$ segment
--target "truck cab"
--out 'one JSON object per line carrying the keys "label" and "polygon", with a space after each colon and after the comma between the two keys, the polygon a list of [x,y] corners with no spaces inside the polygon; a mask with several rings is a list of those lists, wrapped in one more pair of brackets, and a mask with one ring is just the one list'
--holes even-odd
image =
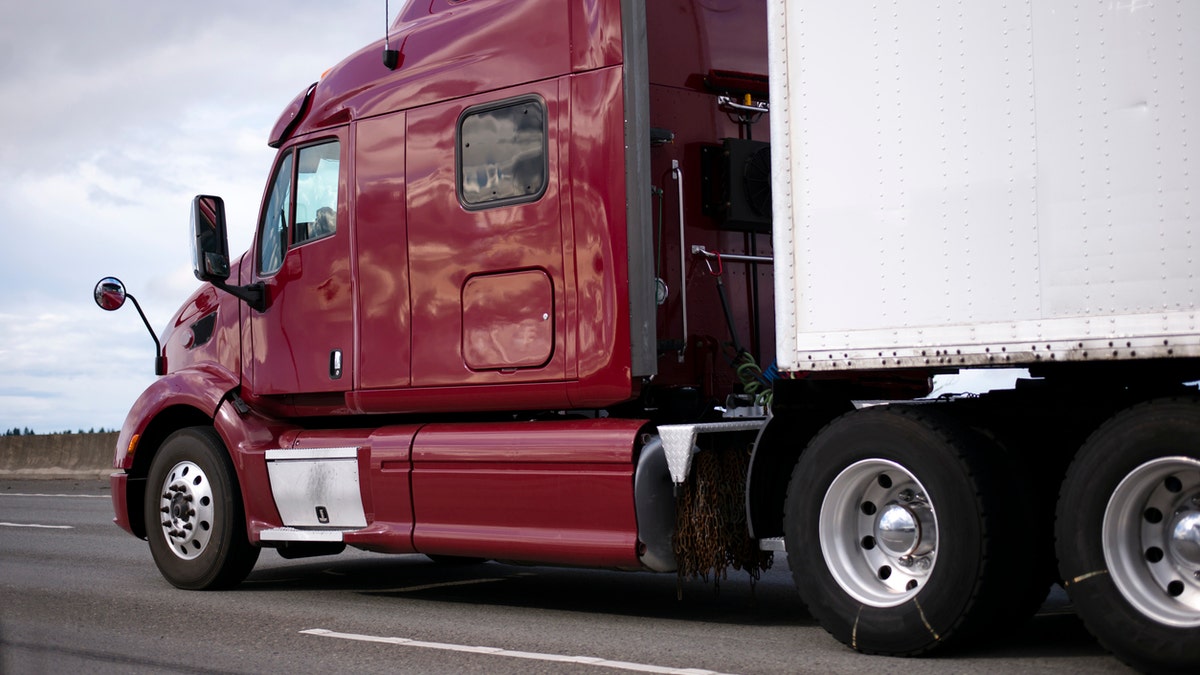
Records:
{"label": "truck cab", "polygon": [[[381,45],[367,46],[332,69],[287,107],[269,141],[280,150],[264,191],[257,236],[233,270],[236,286],[261,288],[262,307],[230,306],[223,323],[237,319],[240,350],[225,366],[239,377],[244,400],[283,416],[601,408],[636,400],[654,376],[659,397],[679,388],[711,400],[723,393],[712,386],[720,342],[729,339],[704,263],[680,248],[682,231],[703,233],[687,240],[718,252],[770,254],[768,209],[758,217],[757,232],[738,225],[723,228],[725,205],[697,198],[721,189],[701,163],[729,164],[722,139],[751,135],[752,127],[718,106],[718,95],[765,99],[765,6],[738,2],[736,10],[688,4],[682,8],[644,8],[644,17],[614,0],[556,3],[515,0],[473,0],[466,2],[409,2],[400,12],[388,38],[401,49],[394,70],[381,63]],[[733,303],[742,343],[755,334],[761,357],[770,358],[769,266],[741,264],[733,263],[725,283],[739,296],[758,286],[757,306]],[[708,338],[688,352],[682,324],[687,284],[709,321]],[[649,59],[625,60],[626,32],[642,37]],[[684,20],[705,33],[679,37],[665,28]],[[738,17],[735,34],[722,40],[731,15]]]}

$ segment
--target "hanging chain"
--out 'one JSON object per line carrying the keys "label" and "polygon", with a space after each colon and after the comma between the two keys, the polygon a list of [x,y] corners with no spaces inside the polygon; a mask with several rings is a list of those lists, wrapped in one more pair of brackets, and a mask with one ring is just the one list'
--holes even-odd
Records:
{"label": "hanging chain", "polygon": [[750,537],[746,519],[744,496],[751,449],[745,445],[704,450],[694,455],[691,472],[681,491],[676,504],[677,517],[674,546],[679,580],[699,578],[707,582],[711,573],[716,586],[727,577],[729,568],[747,571],[754,585],[773,562],[773,553],[759,549],[758,542]]}

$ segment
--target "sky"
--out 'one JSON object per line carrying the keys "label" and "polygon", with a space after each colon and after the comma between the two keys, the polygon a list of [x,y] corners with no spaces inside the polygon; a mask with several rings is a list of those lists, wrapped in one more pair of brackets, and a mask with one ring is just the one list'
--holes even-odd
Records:
{"label": "sky", "polygon": [[[110,275],[122,280],[160,334],[182,301],[198,286],[190,267],[189,216],[191,197],[203,193],[225,197],[232,254],[246,250],[273,153],[266,138],[283,108],[324,71],[364,45],[383,38],[387,18],[384,0],[209,0],[205,2],[150,0],[68,0],[57,2],[0,1],[0,226],[0,433],[15,428],[42,433],[120,428],[133,401],[153,380],[154,344],[131,303],[111,314],[96,307],[91,296],[97,280]],[[394,18],[402,1],[391,0],[390,11]]]}

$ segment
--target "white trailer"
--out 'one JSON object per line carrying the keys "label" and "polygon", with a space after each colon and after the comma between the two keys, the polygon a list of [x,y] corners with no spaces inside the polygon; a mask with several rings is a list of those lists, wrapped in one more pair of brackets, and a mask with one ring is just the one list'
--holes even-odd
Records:
{"label": "white trailer", "polygon": [[[1030,0],[1004,3],[842,2],[771,0],[769,12],[777,358],[788,378],[777,387],[775,416],[759,445],[803,444],[783,508],[783,532],[798,586],[810,610],[834,635],[862,651],[914,655],[955,637],[983,634],[1031,613],[1052,581],[1061,582],[1086,625],[1106,647],[1136,667],[1156,671],[1200,669],[1200,401],[1189,383],[1200,378],[1200,4],[1191,0]],[[1013,389],[964,400],[865,407],[834,418],[830,401],[871,389],[865,383],[978,367],[1026,367],[1036,377]],[[777,528],[753,497],[770,472],[756,465],[750,475],[751,526],[763,537]]]}

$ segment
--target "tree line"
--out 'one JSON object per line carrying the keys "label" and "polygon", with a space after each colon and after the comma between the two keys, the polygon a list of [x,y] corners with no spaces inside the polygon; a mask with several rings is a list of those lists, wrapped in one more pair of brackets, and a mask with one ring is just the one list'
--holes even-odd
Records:
{"label": "tree line", "polygon": [[[77,431],[66,430],[57,432],[52,432],[46,435],[83,434],[110,433],[116,431],[116,429],[108,430],[101,428],[99,430],[92,428],[86,431],[80,429]],[[23,429],[16,427],[7,430],[2,434],[5,436],[28,436],[37,435],[33,430],[27,427]]]}

